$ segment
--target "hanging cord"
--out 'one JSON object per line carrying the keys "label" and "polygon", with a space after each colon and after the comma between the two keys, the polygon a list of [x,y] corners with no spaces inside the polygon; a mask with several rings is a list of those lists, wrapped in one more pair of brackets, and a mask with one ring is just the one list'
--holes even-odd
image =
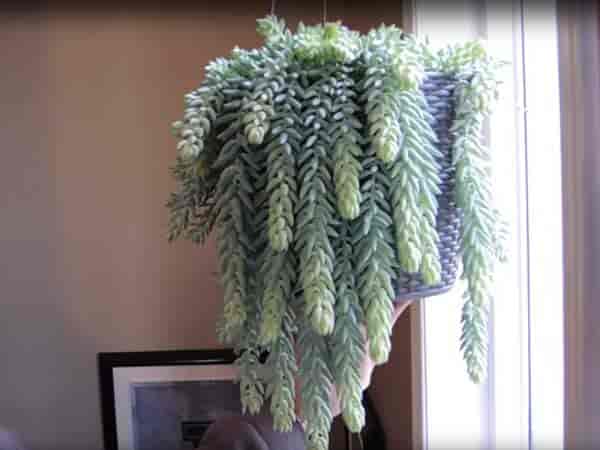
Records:
{"label": "hanging cord", "polygon": [[[327,19],[327,0],[323,0],[322,15],[322,21],[323,25],[326,23]],[[276,0],[272,0],[271,3],[271,7],[270,14],[274,16],[275,15],[276,5]]]}

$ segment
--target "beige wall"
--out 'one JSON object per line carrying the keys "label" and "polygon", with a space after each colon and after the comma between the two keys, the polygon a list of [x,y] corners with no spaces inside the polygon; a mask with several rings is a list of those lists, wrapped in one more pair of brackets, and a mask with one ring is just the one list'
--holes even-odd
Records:
{"label": "beige wall", "polygon": [[[0,14],[0,50],[4,75],[0,81],[0,293],[0,423],[20,429],[35,450],[93,450],[102,448],[95,360],[97,352],[215,347],[214,322],[220,299],[213,246],[198,248],[182,242],[171,246],[165,241],[166,211],[163,204],[172,185],[167,169],[174,156],[174,143],[167,125],[181,113],[182,94],[197,85],[205,62],[230,50],[233,45],[256,46],[254,19],[266,12],[265,2],[218,9],[197,3],[196,9],[171,11],[51,11],[46,17],[39,13]],[[376,375],[374,392],[390,440],[395,443],[405,442],[410,431],[410,369],[408,320],[404,320],[397,334],[392,363]],[[362,9],[330,1],[330,17],[343,16],[349,24],[364,29],[379,21],[399,22],[399,6],[383,8],[388,2],[371,2]],[[320,17],[320,2],[304,3],[301,8],[279,2],[278,10],[293,22],[298,16],[309,22]]]}

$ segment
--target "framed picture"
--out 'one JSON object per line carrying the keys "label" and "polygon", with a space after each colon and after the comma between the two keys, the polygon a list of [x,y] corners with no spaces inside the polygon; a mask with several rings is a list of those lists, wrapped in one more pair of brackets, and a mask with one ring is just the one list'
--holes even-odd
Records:
{"label": "framed picture", "polygon": [[209,425],[219,418],[240,413],[241,407],[234,354],[232,350],[197,350],[193,351],[169,351],[118,353],[100,353],[98,357],[103,427],[105,450],[183,450],[196,448]]}

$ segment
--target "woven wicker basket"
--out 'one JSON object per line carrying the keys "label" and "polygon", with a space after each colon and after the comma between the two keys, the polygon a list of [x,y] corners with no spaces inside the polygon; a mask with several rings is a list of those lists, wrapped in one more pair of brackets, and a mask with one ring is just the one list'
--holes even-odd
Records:
{"label": "woven wicker basket", "polygon": [[400,273],[395,286],[396,296],[395,302],[405,301],[417,298],[438,295],[447,291],[452,287],[456,280],[458,265],[460,215],[454,200],[455,173],[452,164],[452,139],[449,131],[454,117],[454,98],[455,80],[447,76],[430,73],[423,84],[422,89],[427,99],[430,112],[434,118],[433,128],[438,138],[438,148],[444,157],[439,161],[441,169],[441,192],[438,197],[439,207],[436,227],[440,238],[438,246],[439,250],[441,267],[441,282],[436,285],[426,285],[419,274]]}

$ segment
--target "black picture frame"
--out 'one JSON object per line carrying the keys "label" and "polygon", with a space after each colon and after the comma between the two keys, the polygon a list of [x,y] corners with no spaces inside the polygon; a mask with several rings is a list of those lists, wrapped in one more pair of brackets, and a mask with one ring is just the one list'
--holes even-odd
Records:
{"label": "black picture frame", "polygon": [[208,350],[185,350],[163,351],[121,352],[111,352],[99,353],[97,357],[99,381],[102,425],[104,445],[105,450],[119,450],[118,441],[115,396],[114,369],[128,367],[192,366],[203,365],[220,365],[233,364],[236,358],[233,349],[210,349]]}

